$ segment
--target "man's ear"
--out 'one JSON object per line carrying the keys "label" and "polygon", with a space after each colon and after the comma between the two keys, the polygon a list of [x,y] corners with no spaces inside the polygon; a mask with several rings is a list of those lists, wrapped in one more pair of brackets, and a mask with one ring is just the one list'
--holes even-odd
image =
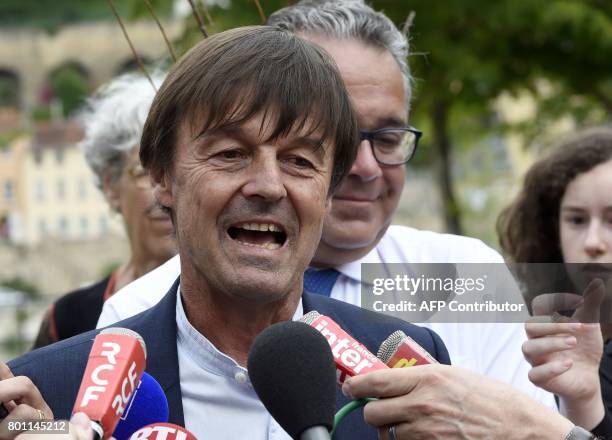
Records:
{"label": "man's ear", "polygon": [[162,206],[168,208],[173,208],[172,185],[172,179],[170,173],[167,169],[162,169],[150,173],[150,177],[152,181],[154,195],[158,203]]}
{"label": "man's ear", "polygon": [[120,197],[121,193],[119,182],[118,183],[119,178],[115,178],[109,170],[103,174],[102,179],[102,191],[104,196],[111,208],[113,212],[121,213],[121,201]]}

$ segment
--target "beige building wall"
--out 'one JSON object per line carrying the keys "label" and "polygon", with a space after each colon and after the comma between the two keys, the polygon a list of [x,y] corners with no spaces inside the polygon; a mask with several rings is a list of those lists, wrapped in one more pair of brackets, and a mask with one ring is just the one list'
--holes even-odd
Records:
{"label": "beige building wall", "polygon": [[13,242],[30,246],[36,245],[48,239],[56,239],[66,241],[76,241],[93,240],[106,237],[110,234],[119,235],[123,233],[119,218],[113,218],[100,190],[95,186],[93,173],[88,166],[81,151],[74,142],[62,145],[35,145],[33,138],[29,138],[19,183],[23,190],[23,205],[14,215],[17,225],[14,231]]}
{"label": "beige building wall", "polygon": [[[66,63],[76,63],[86,70],[94,88],[114,77],[125,63],[133,59],[132,53],[116,21],[103,21],[76,24],[63,27],[59,32],[50,35],[44,31],[27,28],[12,29],[8,31],[0,30],[0,68],[14,72],[19,78],[21,101],[28,109],[37,103],[37,95],[52,71]],[[156,60],[167,55],[168,51],[159,30],[153,21],[126,22],[127,31],[139,55],[149,60]],[[169,39],[174,40],[183,33],[183,19],[173,19],[162,22]]]}
{"label": "beige building wall", "polygon": [[25,159],[27,141],[27,137],[21,137],[6,145],[0,147],[0,230],[0,238],[5,234],[9,234],[15,220],[13,215],[24,208],[23,191],[23,185],[21,173]]}
{"label": "beige building wall", "polygon": [[[537,142],[548,144],[552,143],[564,133],[568,133],[575,129],[575,122],[571,117],[566,116],[550,124],[539,140],[533,141],[531,145],[527,145],[528,142],[523,135],[516,133],[508,134],[505,139],[508,147],[508,154],[513,166],[514,175],[518,177],[522,176],[538,157],[542,154],[541,147]],[[496,105],[497,112],[506,123],[517,124],[527,122],[536,116],[537,106],[535,98],[528,92],[512,95],[504,92],[498,99]],[[545,97],[555,93],[551,84],[544,80],[539,80],[536,85],[538,94]]]}

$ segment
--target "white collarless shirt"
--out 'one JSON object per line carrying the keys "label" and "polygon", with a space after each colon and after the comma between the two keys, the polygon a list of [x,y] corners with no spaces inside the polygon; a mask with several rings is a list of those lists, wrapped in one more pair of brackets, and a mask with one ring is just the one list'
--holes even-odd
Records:
{"label": "white collarless shirt", "polygon": [[[179,372],[185,427],[199,439],[237,439],[260,440],[291,440],[291,438],[269,414],[259,399],[249,379],[247,370],[230,357],[221,352],[203,335],[196,330],[189,322],[183,308],[180,294],[178,293],[176,307],[177,337],[177,345]],[[304,314],[301,299],[292,319],[297,320]]]}

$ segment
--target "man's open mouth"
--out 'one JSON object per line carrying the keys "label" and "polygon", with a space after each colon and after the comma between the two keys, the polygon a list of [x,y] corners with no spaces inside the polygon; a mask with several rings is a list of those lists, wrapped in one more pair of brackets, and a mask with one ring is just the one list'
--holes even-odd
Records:
{"label": "man's open mouth", "polygon": [[244,245],[258,247],[272,250],[279,249],[285,243],[287,236],[282,227],[276,224],[268,223],[245,222],[228,228],[228,235],[233,239]]}

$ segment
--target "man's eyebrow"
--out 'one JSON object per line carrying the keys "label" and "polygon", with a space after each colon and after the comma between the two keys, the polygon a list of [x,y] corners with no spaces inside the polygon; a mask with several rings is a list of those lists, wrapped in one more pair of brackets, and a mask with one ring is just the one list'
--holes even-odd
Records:
{"label": "man's eyebrow", "polygon": [[239,138],[240,137],[245,137],[246,135],[243,129],[239,126],[226,125],[224,126],[215,128],[207,130],[199,134],[197,138],[204,139],[210,138],[212,137],[227,136]]}
{"label": "man's eyebrow", "polygon": [[305,146],[309,148],[322,160],[325,156],[326,151],[325,147],[324,140],[319,137],[315,136],[307,136],[298,136],[290,138],[287,140],[290,145]]}
{"label": "man's eyebrow", "polygon": [[396,117],[386,117],[376,120],[376,127],[373,127],[373,129],[392,128],[401,128],[406,127],[407,123],[404,118]]}
{"label": "man's eyebrow", "polygon": [[297,137],[290,138],[290,142],[296,144],[303,144],[311,147],[314,149],[320,149],[323,145],[323,139],[318,137],[308,136],[295,136]]}

